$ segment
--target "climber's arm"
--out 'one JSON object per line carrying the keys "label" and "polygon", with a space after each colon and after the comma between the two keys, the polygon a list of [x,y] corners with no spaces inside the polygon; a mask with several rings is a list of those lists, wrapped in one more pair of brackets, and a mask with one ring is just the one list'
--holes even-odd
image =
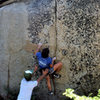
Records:
{"label": "climber's arm", "polygon": [[39,43],[37,48],[35,52],[35,56],[37,52],[39,52],[42,45],[42,43]]}
{"label": "climber's arm", "polygon": [[50,67],[53,67],[54,66],[54,62],[56,59],[56,58],[55,56],[52,60],[52,64],[50,64]]}

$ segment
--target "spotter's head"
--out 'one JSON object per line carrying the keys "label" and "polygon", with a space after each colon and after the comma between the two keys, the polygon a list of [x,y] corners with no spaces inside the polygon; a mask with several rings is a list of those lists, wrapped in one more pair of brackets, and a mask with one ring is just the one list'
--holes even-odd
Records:
{"label": "spotter's head", "polygon": [[24,71],[24,78],[28,81],[30,81],[32,77],[33,71],[34,70],[28,70]]}

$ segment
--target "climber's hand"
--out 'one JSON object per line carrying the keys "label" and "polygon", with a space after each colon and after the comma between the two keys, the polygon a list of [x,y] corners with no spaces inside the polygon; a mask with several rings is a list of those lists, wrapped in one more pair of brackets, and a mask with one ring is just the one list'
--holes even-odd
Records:
{"label": "climber's hand", "polygon": [[39,43],[38,45],[38,49],[40,49],[42,45],[42,43]]}
{"label": "climber's hand", "polygon": [[56,56],[55,58],[54,56],[53,61],[56,60]]}

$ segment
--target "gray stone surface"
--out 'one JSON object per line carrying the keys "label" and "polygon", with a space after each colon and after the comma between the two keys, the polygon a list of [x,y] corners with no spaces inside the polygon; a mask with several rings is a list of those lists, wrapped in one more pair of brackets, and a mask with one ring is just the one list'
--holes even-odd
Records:
{"label": "gray stone surface", "polygon": [[55,20],[55,0],[33,0],[35,1],[30,1],[29,5],[28,6],[28,15],[29,27],[28,29],[29,33],[29,37],[33,44],[36,44],[40,42],[44,44],[45,45],[49,46],[51,51],[51,56],[55,55],[56,45],[56,36],[55,23],[56,25]]}
{"label": "gray stone surface", "polygon": [[[10,5],[1,8],[0,11],[0,70],[1,70],[0,74],[0,78],[1,84],[0,89],[1,93],[5,93],[4,92],[1,88],[3,88],[4,89],[9,87],[11,89],[18,89],[16,88],[20,86],[19,85],[20,81],[23,76],[23,72],[26,68],[27,70],[27,66],[32,64],[32,54],[24,50],[24,47],[26,43],[27,37],[27,35],[28,19],[26,7],[24,3],[18,3]],[[7,91],[8,91],[8,89],[4,90]]]}

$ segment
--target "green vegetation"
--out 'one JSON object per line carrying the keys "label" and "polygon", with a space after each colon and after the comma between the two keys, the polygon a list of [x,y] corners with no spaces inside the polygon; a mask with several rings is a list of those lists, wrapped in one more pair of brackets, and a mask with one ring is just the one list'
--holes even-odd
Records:
{"label": "green vegetation", "polygon": [[80,96],[76,94],[75,94],[73,89],[67,88],[69,89],[65,89],[67,90],[62,94],[65,95],[67,97],[68,97],[73,100],[100,100],[100,90],[99,88],[98,92],[97,96],[90,97],[92,93],[90,93],[88,97],[84,96]]}

